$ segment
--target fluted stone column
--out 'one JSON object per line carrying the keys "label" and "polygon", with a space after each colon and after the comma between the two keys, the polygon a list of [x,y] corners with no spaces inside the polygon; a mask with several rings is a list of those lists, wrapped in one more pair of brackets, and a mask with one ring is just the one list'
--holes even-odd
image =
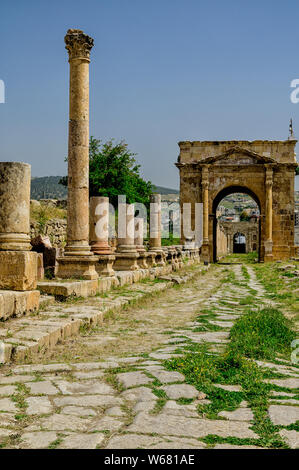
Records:
{"label": "fluted stone column", "polygon": [[122,210],[124,211],[124,215],[119,213],[119,223],[122,216],[123,216],[122,224],[121,231],[119,226],[118,240],[118,244],[116,254],[116,260],[114,266],[116,270],[126,271],[130,271],[138,269],[137,260],[139,256],[134,241],[134,215],[135,211],[134,204],[123,204]]}
{"label": "fluted stone column", "polygon": [[149,252],[156,252],[156,264],[159,266],[165,266],[165,260],[167,255],[164,251],[161,245],[161,194],[150,194],[150,223],[149,246]]}
{"label": "fluted stone column", "polygon": [[94,266],[95,260],[89,246],[89,72],[90,52],[93,46],[93,39],[85,34],[81,30],[69,29],[65,37],[65,44],[69,55],[70,71],[69,116],[68,166],[68,203],[67,226],[67,241],[63,258],[59,259],[58,277],[78,277],[88,279],[94,279],[98,277]]}
{"label": "fluted stone column", "polygon": [[139,255],[138,262],[138,266],[143,269],[149,268],[147,262],[148,254],[145,249],[144,244],[144,219],[141,217],[136,217],[135,220],[135,226],[134,243],[136,247],[136,249]]}
{"label": "fluted stone column", "polygon": [[[17,162],[0,162],[0,289],[6,289],[20,291],[31,291],[36,288],[37,278],[37,253],[31,252],[31,248],[29,232],[30,228],[30,198],[31,168],[29,164]],[[35,296],[37,304],[39,295]]]}
{"label": "fluted stone column", "polygon": [[203,212],[203,239],[202,248],[201,252],[204,263],[208,263],[210,261],[209,246],[209,172],[208,165],[204,165],[202,169],[202,190]]}
{"label": "fluted stone column", "polygon": [[273,225],[272,218],[273,217],[272,210],[272,198],[273,176],[273,169],[270,165],[266,165],[266,221],[265,219],[266,226],[266,230],[265,251],[265,256],[264,261],[273,261],[272,247],[273,249],[272,230],[272,223]]}

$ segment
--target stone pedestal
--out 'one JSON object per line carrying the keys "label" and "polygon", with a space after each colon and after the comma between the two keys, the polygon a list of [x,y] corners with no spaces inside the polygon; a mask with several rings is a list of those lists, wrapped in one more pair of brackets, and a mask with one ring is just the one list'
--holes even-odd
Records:
{"label": "stone pedestal", "polygon": [[95,266],[97,272],[99,276],[113,276],[115,273],[113,267],[116,257],[114,254],[109,254],[111,255],[106,254],[108,255],[99,255],[98,257],[98,261]]}
{"label": "stone pedestal", "polygon": [[58,262],[57,277],[64,279],[72,279],[93,280],[98,278],[98,275],[95,269],[96,264],[98,261],[98,257],[94,256],[82,257],[84,256],[63,256],[57,259]]}
{"label": "stone pedestal", "polygon": [[93,279],[97,277],[95,266],[96,259],[90,249],[89,242],[89,73],[90,51],[93,46],[93,39],[86,35],[80,30],[68,30],[65,40],[66,48],[69,54],[70,72],[69,132],[68,155],[68,200],[67,223],[67,242],[63,256],[57,260],[58,264],[57,276],[61,278],[74,278]]}
{"label": "stone pedestal", "polygon": [[0,251],[0,289],[6,289],[19,291],[34,290],[37,284],[37,261],[38,253],[27,251]]}

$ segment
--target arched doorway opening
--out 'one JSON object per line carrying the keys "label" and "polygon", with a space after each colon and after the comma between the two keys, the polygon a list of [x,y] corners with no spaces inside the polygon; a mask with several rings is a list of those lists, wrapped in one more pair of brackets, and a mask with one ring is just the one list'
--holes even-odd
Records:
{"label": "arched doorway opening", "polygon": [[233,237],[233,253],[246,253],[246,238],[244,234],[240,232],[237,232]]}
{"label": "arched doorway opening", "polygon": [[260,260],[261,228],[261,218],[260,220],[261,209],[260,202],[256,194],[247,187],[239,186],[229,186],[220,191],[213,200],[212,210],[213,222],[213,261],[217,262],[223,255],[233,253],[247,253],[253,251],[258,251],[258,260]]}

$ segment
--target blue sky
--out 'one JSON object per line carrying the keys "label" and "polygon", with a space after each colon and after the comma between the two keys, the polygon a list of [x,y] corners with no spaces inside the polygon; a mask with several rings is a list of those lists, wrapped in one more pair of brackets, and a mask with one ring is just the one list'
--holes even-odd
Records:
{"label": "blue sky", "polygon": [[94,38],[95,46],[91,53],[90,84],[91,90],[90,113],[91,134],[104,140],[111,138],[126,140],[131,150],[137,153],[143,176],[159,185],[179,187],[178,170],[173,166],[178,154],[177,142],[181,140],[287,139],[289,118],[293,117],[295,132],[299,138],[299,106],[290,102],[290,81],[299,77],[299,30],[298,26],[299,2],[294,0],[209,1],[195,0],[51,0],[13,0],[2,4],[0,22],[0,77],[6,84],[6,104],[0,104],[1,140],[1,159],[31,162],[33,176],[66,174],[68,102],[68,61],[63,38],[68,28],[79,28]]}

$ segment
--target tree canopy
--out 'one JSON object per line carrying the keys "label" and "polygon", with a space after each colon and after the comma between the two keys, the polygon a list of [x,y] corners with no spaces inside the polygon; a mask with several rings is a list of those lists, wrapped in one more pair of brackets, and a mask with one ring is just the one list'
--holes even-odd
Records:
{"label": "tree canopy", "polygon": [[[110,140],[105,143],[91,136],[89,150],[89,176],[90,196],[104,196],[109,197],[111,203],[116,206],[118,199],[118,195],[126,195],[126,199],[128,203],[140,202],[148,205],[150,194],[154,191],[151,182],[144,180],[140,175],[139,171],[140,167],[137,163],[135,158],[136,154],[132,153],[128,148],[128,146],[123,140],[117,143],[113,140]],[[61,180],[62,184],[67,185],[67,176]]]}

